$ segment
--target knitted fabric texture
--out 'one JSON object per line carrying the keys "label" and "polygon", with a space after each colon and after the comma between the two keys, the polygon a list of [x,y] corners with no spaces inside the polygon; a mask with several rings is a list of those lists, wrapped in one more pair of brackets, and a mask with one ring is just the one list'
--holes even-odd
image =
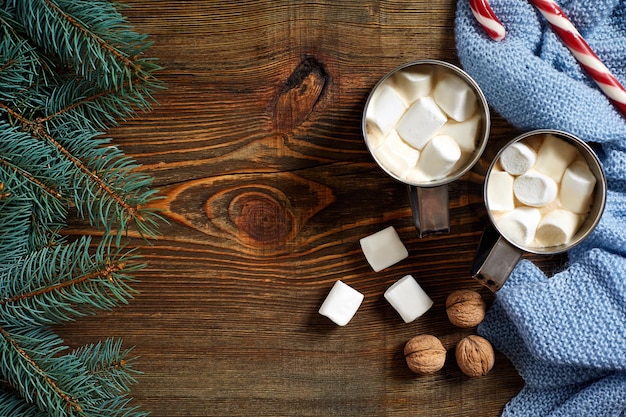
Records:
{"label": "knitted fabric texture", "polygon": [[[608,186],[607,205],[599,225],[585,241],[570,251],[568,266],[550,278],[526,259],[519,263],[497,296],[478,332],[490,340],[496,348],[508,356],[525,381],[523,390],[505,406],[504,416],[626,416],[626,120],[585,73],[533,5],[525,0],[493,0],[489,3],[507,30],[506,38],[500,42],[492,41],[477,23],[466,0],[459,0],[456,19],[456,38],[458,55],[463,68],[477,81],[493,109],[520,130],[551,128],[567,131],[590,143],[598,153],[606,173]],[[558,3],[600,58],[622,83],[626,85],[626,0],[571,0]]]}

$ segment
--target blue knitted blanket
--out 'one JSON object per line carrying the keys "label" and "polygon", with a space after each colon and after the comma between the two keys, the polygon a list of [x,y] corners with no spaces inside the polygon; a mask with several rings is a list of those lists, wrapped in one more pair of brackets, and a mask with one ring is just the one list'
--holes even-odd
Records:
{"label": "blue knitted blanket", "polygon": [[[510,359],[525,381],[523,390],[507,404],[503,416],[626,416],[626,118],[619,113],[577,63],[532,4],[524,0],[492,0],[491,5],[508,32],[503,42],[492,41],[474,19],[467,0],[458,0],[456,19],[456,37],[458,54],[462,66],[480,85],[493,109],[519,129],[553,128],[568,131],[595,145],[607,175],[608,193],[606,209],[598,227],[586,241],[570,251],[568,266],[550,278],[528,261],[521,261],[501,290],[478,331]],[[558,3],[604,63],[622,83],[626,85],[626,0],[562,0]]]}

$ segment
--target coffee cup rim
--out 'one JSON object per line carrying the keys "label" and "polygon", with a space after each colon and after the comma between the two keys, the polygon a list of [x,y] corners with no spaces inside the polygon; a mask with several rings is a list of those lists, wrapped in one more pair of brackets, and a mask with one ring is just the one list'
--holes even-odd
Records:
{"label": "coffee cup rim", "polygon": [[[370,91],[363,110],[361,124],[362,136],[370,154],[376,163],[387,175],[404,184],[425,188],[432,187],[436,187],[450,183],[460,178],[469,172],[480,159],[487,145],[490,133],[491,118],[490,111],[487,100],[482,90],[476,81],[467,73],[459,67],[451,63],[445,61],[433,59],[421,59],[402,64],[394,68],[381,77]],[[458,75],[472,87],[479,101],[483,118],[482,125],[481,136],[477,147],[462,169],[456,171],[452,174],[439,179],[425,182],[418,182],[408,181],[399,177],[381,163],[380,163],[372,149],[368,138],[366,122],[367,111],[373,96],[377,89],[394,74],[405,69],[420,65],[430,65],[443,67]]]}
{"label": "coffee cup rim", "polygon": [[[590,235],[596,227],[602,216],[606,205],[607,187],[606,176],[601,162],[592,147],[580,138],[566,131],[555,129],[537,129],[520,134],[501,147],[490,164],[485,177],[483,188],[484,204],[491,223],[502,238],[515,247],[522,251],[535,254],[550,255],[562,253],[576,247]],[[551,134],[574,144],[581,153],[596,178],[596,187],[592,204],[588,216],[575,235],[569,242],[557,246],[545,247],[528,247],[513,241],[500,230],[489,207],[487,190],[491,173],[496,165],[503,152],[512,145],[531,137],[546,134]]]}

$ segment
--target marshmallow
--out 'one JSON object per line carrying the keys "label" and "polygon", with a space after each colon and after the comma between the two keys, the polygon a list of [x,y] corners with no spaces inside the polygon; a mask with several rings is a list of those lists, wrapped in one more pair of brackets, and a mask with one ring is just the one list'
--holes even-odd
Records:
{"label": "marshmallow", "polygon": [[541,218],[540,210],[536,208],[526,207],[519,207],[503,215],[496,220],[497,225],[503,235],[513,242],[522,246],[526,246],[534,240],[536,228]]}
{"label": "marshmallow", "polygon": [[373,153],[379,162],[390,171],[398,176],[403,178],[409,170],[416,166],[420,156],[420,152],[412,147],[402,140],[394,129],[390,133],[384,140],[380,146],[374,149]]}
{"label": "marshmallow", "polygon": [[429,95],[431,88],[431,78],[430,71],[405,69],[397,72],[393,77],[397,87],[408,103],[412,103],[419,98]]}
{"label": "marshmallow", "polygon": [[577,148],[564,140],[557,137],[551,134],[547,134],[541,146],[538,151],[536,163],[534,168],[538,171],[549,176],[556,182],[560,182],[563,175],[566,169],[578,154]]}
{"label": "marshmallow", "polygon": [[400,136],[411,145],[421,151],[429,140],[448,119],[431,97],[423,97],[414,102],[399,121],[396,128]]}
{"label": "marshmallow", "polygon": [[432,307],[433,303],[432,299],[428,296],[414,278],[410,275],[406,275],[387,289],[384,294],[385,298],[399,314],[406,324],[411,322],[421,316]]}
{"label": "marshmallow", "polygon": [[528,206],[537,207],[543,206],[553,201],[556,197],[558,193],[558,185],[552,178],[536,171],[531,170],[515,179],[513,188],[515,196],[520,202]]}
{"label": "marshmallow", "polygon": [[420,169],[427,177],[434,180],[445,177],[452,170],[456,163],[461,157],[461,151],[456,141],[448,135],[437,135],[431,139],[423,149],[420,161]]}
{"label": "marshmallow", "polygon": [[520,142],[516,142],[505,149],[500,156],[500,163],[503,169],[512,175],[521,175],[527,172],[534,165],[537,158],[536,152],[531,148],[525,144]]}
{"label": "marshmallow", "polygon": [[583,160],[579,160],[572,163],[566,170],[563,176],[561,184],[560,199],[563,208],[578,214],[586,213],[589,210],[596,182],[596,178],[589,168],[588,164]]}
{"label": "marshmallow", "polygon": [[558,209],[552,211],[544,216],[537,228],[535,239],[538,245],[542,247],[547,247],[556,246],[568,243],[570,241],[581,224],[582,216],[563,209]]}
{"label": "marshmallow", "polygon": [[469,84],[457,76],[452,74],[446,74],[441,77],[435,86],[433,96],[436,102],[443,111],[451,118],[459,122],[466,120],[475,113],[477,105],[477,99],[475,93]]}
{"label": "marshmallow", "polygon": [[513,191],[514,177],[505,171],[492,171],[489,176],[487,187],[487,199],[490,211],[512,211],[515,207],[514,195]]}
{"label": "marshmallow", "polygon": [[476,148],[477,138],[479,125],[480,127],[481,116],[478,114],[462,122],[457,122],[453,120],[449,120],[439,129],[438,134],[448,135],[455,139],[461,150],[464,152],[472,153]]}
{"label": "marshmallow", "polygon": [[382,85],[374,94],[368,106],[366,117],[366,121],[376,126],[383,136],[386,136],[396,125],[407,109],[408,105],[397,91],[390,85]]}
{"label": "marshmallow", "polygon": [[360,244],[366,259],[376,273],[408,257],[408,251],[401,241],[396,231],[392,225],[387,228],[366,237],[360,239]]}
{"label": "marshmallow", "polygon": [[365,138],[367,142],[370,149],[374,149],[380,146],[384,142],[385,138],[376,126],[368,122],[365,126]]}
{"label": "marshmallow", "polygon": [[364,295],[341,281],[337,280],[321,306],[318,313],[327,317],[340,326],[345,326],[352,318],[360,306],[364,298]]}
{"label": "marshmallow", "polygon": [[406,172],[403,178],[405,181],[411,184],[422,184],[431,182],[432,179],[426,176],[421,170],[418,162],[418,165],[412,169]]}

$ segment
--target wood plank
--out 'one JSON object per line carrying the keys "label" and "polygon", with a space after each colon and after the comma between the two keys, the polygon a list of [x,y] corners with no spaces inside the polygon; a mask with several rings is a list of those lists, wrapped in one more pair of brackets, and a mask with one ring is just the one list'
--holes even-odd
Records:
{"label": "wood plank", "polygon": [[[166,68],[159,74],[169,88],[156,96],[160,104],[152,111],[109,131],[117,144],[144,165],[164,198],[158,203],[169,223],[161,225],[161,236],[149,244],[135,239],[149,266],[138,275],[140,294],[127,306],[65,326],[59,331],[72,346],[111,336],[121,337],[140,357],[136,365],[143,373],[131,393],[137,403],[157,417],[302,415],[307,416],[496,416],[522,386],[521,378],[504,356],[498,353],[494,370],[484,378],[471,379],[462,375],[450,353],[443,370],[432,376],[415,377],[405,366],[402,345],[413,336],[424,332],[439,336],[451,353],[459,338],[474,331],[452,327],[445,315],[445,297],[456,288],[477,288],[490,302],[493,296],[470,277],[469,268],[486,220],[482,198],[482,178],[498,144],[517,133],[495,114],[488,151],[472,172],[450,186],[452,233],[419,239],[413,227],[405,187],[385,175],[369,156],[360,131],[361,112],[370,89],[380,77],[399,64],[421,58],[436,58],[458,64],[453,43],[455,1],[290,1],[262,0],[231,2],[205,1],[131,0],[125,13],[139,30],[150,34],[155,43],[149,52]],[[404,274],[414,274],[436,305],[415,323],[405,325],[381,294]],[[377,274],[371,270],[360,251],[358,239],[391,225],[397,229],[411,257]],[[340,279],[365,294],[364,303],[348,326],[339,328],[316,312],[335,280]],[[79,234],[92,232],[77,223],[68,233]],[[551,269],[560,259],[541,259],[541,265]]]}

